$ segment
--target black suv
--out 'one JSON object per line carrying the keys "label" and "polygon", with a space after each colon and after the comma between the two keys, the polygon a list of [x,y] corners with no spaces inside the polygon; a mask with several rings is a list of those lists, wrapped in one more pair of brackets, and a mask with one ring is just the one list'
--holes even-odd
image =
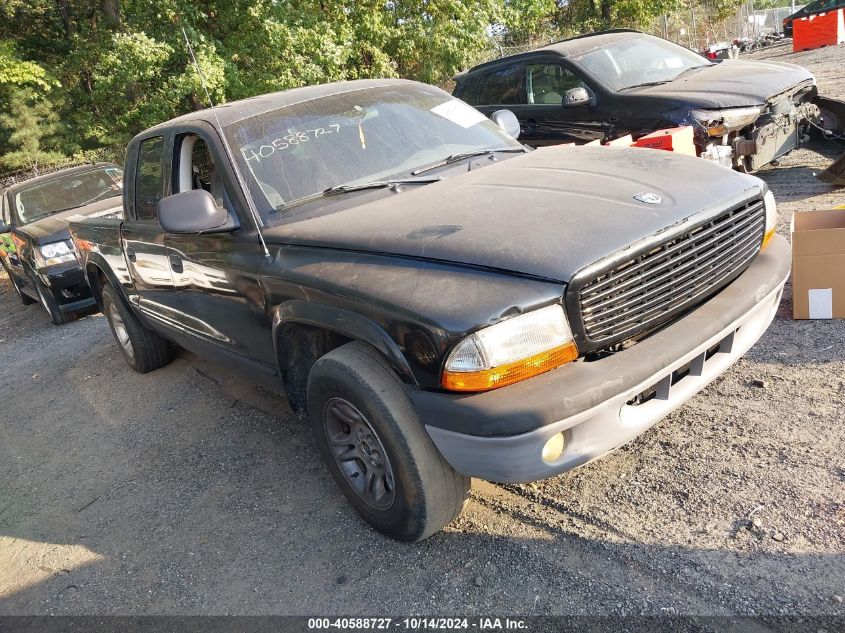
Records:
{"label": "black suv", "polygon": [[533,146],[616,138],[630,133],[636,137],[660,129],[684,125],[694,126],[697,151],[702,152],[711,144],[731,146],[734,167],[751,172],[795,148],[812,120],[818,117],[818,109],[812,101],[817,92],[813,76],[807,70],[791,64],[743,60],[726,60],[716,63],[670,41],[632,30],[617,30],[593,34],[562,41],[534,51],[488,62],[458,76],[454,95],[488,115],[503,107],[514,111],[521,125],[521,140]]}
{"label": "black suv", "polygon": [[75,318],[77,311],[95,305],[95,301],[85,280],[72,246],[68,229],[69,221],[96,216],[122,216],[122,169],[114,164],[104,163],[65,169],[16,183],[0,194],[0,260],[23,304],[41,302],[54,324],[62,324]]}

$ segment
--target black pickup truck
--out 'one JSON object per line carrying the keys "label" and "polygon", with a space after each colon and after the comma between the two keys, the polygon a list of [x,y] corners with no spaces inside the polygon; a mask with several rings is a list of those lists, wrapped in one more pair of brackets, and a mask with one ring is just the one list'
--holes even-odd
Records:
{"label": "black pickup truck", "polygon": [[774,232],[776,213],[773,197],[761,180],[696,159],[653,150],[561,146],[530,151],[513,138],[514,115],[502,110],[491,119],[437,88],[401,80],[369,80],[302,88],[233,103],[178,118],[143,132],[128,144],[124,220],[84,220],[71,225],[72,236],[93,291],[130,366],[143,373],[168,363],[172,341],[287,395],[295,409],[307,413],[323,457],[343,493],[370,524],[396,539],[421,540],[460,514],[472,476],[499,482],[523,482],[548,477],[588,462],[634,438],[716,378],[758,340],[775,314],[790,265],[789,244]]}
{"label": "black pickup truck", "polygon": [[108,162],[63,169],[15,183],[0,194],[0,262],[7,273],[17,294],[24,305],[40,302],[54,324],[62,324],[74,319],[78,311],[96,304],[71,245],[68,228],[70,221],[87,217],[122,217],[122,168]]}

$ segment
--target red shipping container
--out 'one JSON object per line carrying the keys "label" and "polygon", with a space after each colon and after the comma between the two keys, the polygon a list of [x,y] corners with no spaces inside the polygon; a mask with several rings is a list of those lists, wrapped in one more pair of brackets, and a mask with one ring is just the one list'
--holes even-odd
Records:
{"label": "red shipping container", "polygon": [[797,19],[793,21],[793,51],[795,52],[820,48],[826,46],[835,46],[845,42],[845,9],[838,10]]}
{"label": "red shipping container", "polygon": [[698,156],[694,142],[694,135],[692,126],[683,126],[674,128],[659,130],[639,138],[634,144],[635,147],[649,148],[666,150],[693,156]]}

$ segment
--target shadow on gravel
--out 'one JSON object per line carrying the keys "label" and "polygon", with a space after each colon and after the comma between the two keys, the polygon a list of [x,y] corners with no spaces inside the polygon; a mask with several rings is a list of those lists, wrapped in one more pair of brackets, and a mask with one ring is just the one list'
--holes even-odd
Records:
{"label": "shadow on gravel", "polygon": [[[818,196],[832,193],[844,189],[819,180],[816,176],[830,166],[842,153],[843,147],[834,142],[817,141],[807,147],[817,155],[810,165],[799,165],[783,164],[776,166],[769,166],[754,174],[765,181],[774,194],[778,203],[800,202]],[[812,153],[802,152],[801,157],[813,157]],[[784,161],[789,161],[789,156]]]}

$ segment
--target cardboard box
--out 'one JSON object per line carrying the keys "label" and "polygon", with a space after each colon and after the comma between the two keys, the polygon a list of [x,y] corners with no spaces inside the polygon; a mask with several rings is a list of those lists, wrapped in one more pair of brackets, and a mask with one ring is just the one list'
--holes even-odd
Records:
{"label": "cardboard box", "polygon": [[792,221],[792,269],[793,315],[794,319],[818,319],[845,318],[845,209],[835,209],[822,211],[800,212],[794,214]]}

